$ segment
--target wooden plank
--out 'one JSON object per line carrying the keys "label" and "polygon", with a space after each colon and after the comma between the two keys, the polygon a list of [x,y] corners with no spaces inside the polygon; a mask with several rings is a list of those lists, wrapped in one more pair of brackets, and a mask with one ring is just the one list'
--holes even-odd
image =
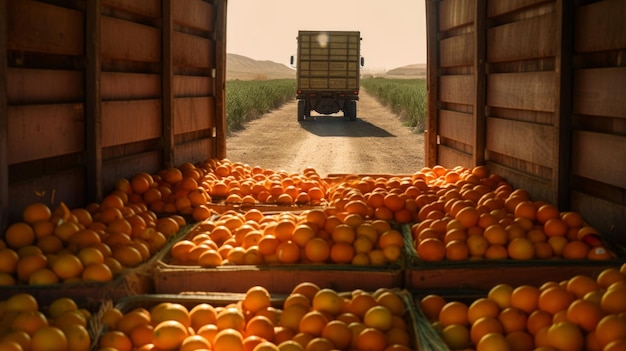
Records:
{"label": "wooden plank", "polygon": [[78,71],[55,70],[39,69],[11,68],[7,70],[8,100],[8,104],[22,104],[66,102],[79,101],[83,99],[84,95],[84,77],[82,72]]}
{"label": "wooden plank", "polygon": [[587,222],[602,233],[602,235],[626,247],[626,233],[623,228],[626,228],[626,206],[605,200],[579,191],[572,191],[571,198],[571,206],[572,210],[579,212]]}
{"label": "wooden plank", "polygon": [[175,164],[179,165],[185,162],[191,162],[193,163],[202,162],[209,158],[215,157],[217,156],[212,156],[218,154],[215,148],[216,143],[214,138],[207,138],[190,141],[185,143],[176,144]]}
{"label": "wooden plank", "polygon": [[215,69],[212,73],[212,89],[214,97],[213,103],[210,107],[210,111],[215,115],[214,129],[216,138],[209,151],[208,155],[221,159],[226,157],[226,134],[227,130],[226,119],[226,95],[225,91],[226,73],[226,62],[227,52],[226,33],[227,5],[226,1],[218,1],[216,8],[216,20],[214,32],[215,34],[215,50],[213,54],[215,57]]}
{"label": "wooden plank", "polygon": [[106,147],[119,145],[161,137],[161,117],[160,104],[158,100],[148,100],[112,101],[102,103],[102,146]]}
{"label": "wooden plank", "polygon": [[453,168],[457,166],[461,166],[469,168],[473,168],[474,166],[472,155],[468,154],[452,148],[448,147],[444,145],[438,145],[438,163],[443,166],[447,168]]}
{"label": "wooden plank", "polygon": [[546,180],[518,170],[491,162],[488,162],[487,165],[492,174],[497,174],[505,179],[516,188],[521,188],[527,191],[531,195],[531,199],[546,201],[553,204],[556,204],[557,198],[556,190],[552,186],[550,182]]}
{"label": "wooden plank", "polygon": [[475,48],[475,35],[472,33],[440,39],[440,67],[450,67],[471,65],[473,63]]}
{"label": "wooden plank", "polygon": [[161,92],[160,80],[160,76],[155,74],[132,73],[112,72],[101,72],[101,94],[103,100],[141,99],[158,98]]}
{"label": "wooden plank", "polygon": [[202,0],[188,0],[184,2],[180,1],[173,1],[171,9],[174,23],[181,25],[206,31],[211,31],[214,27],[214,22],[215,10],[213,5]]}
{"label": "wooden plank", "polygon": [[623,175],[626,174],[626,162],[622,162],[626,157],[626,137],[622,136],[600,133],[584,131],[575,131],[573,135],[572,144],[572,173],[584,177],[625,189],[626,189],[626,179]]}
{"label": "wooden plank", "polygon": [[160,150],[153,150],[153,151],[137,154],[126,157],[107,160],[103,161],[103,182],[110,187],[113,183],[120,178],[125,178],[129,179],[139,172],[144,172],[153,173],[163,168],[162,167],[161,156]]}
{"label": "wooden plank", "polygon": [[545,0],[509,0],[505,1],[488,1],[488,16],[493,17],[516,11],[538,4],[545,2]]}
{"label": "wooden plank", "polygon": [[[0,117],[0,231],[4,232],[8,225],[9,208],[10,208],[9,186],[8,147],[8,119]],[[7,87],[7,58],[6,54],[7,50],[7,19],[8,15],[7,6],[7,0],[0,0],[0,54],[0,83],[0,116],[8,116],[8,103],[7,98],[8,94]]]}
{"label": "wooden plank", "polygon": [[521,60],[537,58],[552,57],[555,55],[556,45],[558,38],[554,35],[557,34],[554,13],[544,15],[491,28],[486,32],[488,33],[487,56],[489,62],[499,62]]}
{"label": "wooden plank", "polygon": [[437,164],[437,150],[439,102],[439,41],[434,39],[438,37],[438,33],[439,24],[438,17],[440,0],[426,0],[426,16],[428,37],[427,44],[427,74],[426,78],[427,90],[427,111],[424,141],[425,143],[425,159],[424,157],[425,166],[432,167]]}
{"label": "wooden plank", "polygon": [[439,135],[443,137],[451,139],[470,145],[474,145],[474,116],[470,114],[446,110],[440,110],[439,115]]}
{"label": "wooden plank", "polygon": [[617,1],[608,0],[595,2],[585,6],[580,6],[577,10],[576,15],[575,40],[575,50],[579,53],[603,51],[626,49],[626,20],[626,2],[617,0]]}
{"label": "wooden plank", "polygon": [[190,67],[200,67],[211,68],[215,67],[215,44],[212,40],[191,35],[179,32],[172,32],[172,46],[173,63],[175,66]]}
{"label": "wooden plank", "polygon": [[132,13],[150,17],[153,18],[159,18],[161,14],[160,0],[102,0],[102,4],[105,6],[125,11]]}
{"label": "wooden plank", "polygon": [[473,113],[474,124],[471,129],[474,131],[473,150],[473,161],[471,166],[483,165],[485,161],[486,117],[486,96],[487,48],[488,46],[486,29],[489,25],[486,17],[487,9],[486,1],[477,1],[476,6],[476,19],[474,25],[474,32],[475,50],[473,64],[475,79],[475,99]]}
{"label": "wooden plank", "polygon": [[78,11],[35,1],[26,0],[22,1],[8,1],[7,29],[8,33],[7,49],[17,51],[28,51],[41,53],[82,56],[84,39],[83,35],[84,21],[83,14]]}
{"label": "wooden plank", "polygon": [[101,53],[103,59],[125,60],[143,62],[160,62],[161,58],[161,54],[160,31],[155,28],[128,21],[105,16],[101,16]]}
{"label": "wooden plank", "polygon": [[212,78],[208,77],[194,76],[190,76],[174,75],[173,80],[173,91],[174,96],[179,97],[207,96],[214,94],[213,87],[214,83]]}
{"label": "wooden plank", "polygon": [[602,68],[582,69],[575,71],[574,75],[573,94],[574,113],[579,114],[595,116],[605,116],[622,118],[626,118],[626,103],[623,92],[626,91],[626,67],[614,67],[610,68]]}
{"label": "wooden plank", "polygon": [[212,107],[214,104],[214,98],[210,97],[195,97],[193,98],[178,98],[174,99],[174,116],[173,127],[175,135],[212,128],[215,126],[215,111]]}
{"label": "wooden plank", "polygon": [[554,137],[553,132],[553,128],[549,126],[496,118],[487,118],[486,149],[493,151],[509,156],[547,167],[553,167],[555,155],[552,142]]}
{"label": "wooden plank", "polygon": [[170,167],[175,166],[174,161],[175,148],[174,129],[174,95],[173,86],[174,82],[173,37],[174,28],[172,8],[174,0],[162,0],[162,12],[163,22],[161,43],[163,50],[162,55],[163,59],[161,65],[162,73],[161,78],[162,92],[162,126],[163,140],[162,158],[164,163],[163,167]]}
{"label": "wooden plank", "polygon": [[475,9],[477,0],[448,0],[440,2],[438,14],[439,18],[439,31],[446,31],[460,26],[469,24],[474,21]]}
{"label": "wooden plank", "polygon": [[84,113],[82,104],[55,104],[47,105],[36,105],[12,106],[8,107],[8,136],[7,159],[9,164],[24,162],[83,151],[84,133]]}
{"label": "wooden plank", "polygon": [[538,111],[554,112],[556,107],[555,96],[555,72],[546,72],[505,73],[493,74],[488,75],[487,88],[487,105],[489,106]]}
{"label": "wooden plank", "polygon": [[86,62],[85,69],[85,132],[86,138],[85,143],[86,159],[85,164],[86,170],[85,193],[86,197],[89,202],[102,200],[103,194],[102,163],[102,112],[101,101],[102,97],[101,76],[101,15],[101,0],[91,1],[86,3],[86,51],[85,58]]}
{"label": "wooden plank", "polygon": [[471,75],[449,75],[449,76],[440,76],[440,100],[446,102],[473,105],[475,104],[476,94],[475,90],[470,87],[475,87],[475,77]]}

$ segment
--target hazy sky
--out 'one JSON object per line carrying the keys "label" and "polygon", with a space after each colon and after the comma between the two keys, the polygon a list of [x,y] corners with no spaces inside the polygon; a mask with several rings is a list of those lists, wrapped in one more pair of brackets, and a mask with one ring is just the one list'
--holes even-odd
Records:
{"label": "hazy sky", "polygon": [[312,1],[296,0],[228,0],[227,33],[227,52],[246,56],[258,60],[268,60],[289,65],[289,57],[296,54],[296,38],[298,30],[357,30],[361,32],[361,53],[365,60],[365,69],[378,70],[386,70],[410,64],[426,63],[426,39],[425,2],[421,0],[316,0]]}

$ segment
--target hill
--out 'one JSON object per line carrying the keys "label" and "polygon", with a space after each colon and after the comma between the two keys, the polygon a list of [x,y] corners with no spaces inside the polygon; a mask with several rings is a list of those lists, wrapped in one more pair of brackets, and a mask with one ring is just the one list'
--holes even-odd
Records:
{"label": "hill", "polygon": [[295,79],[295,70],[285,65],[271,61],[263,61],[257,60],[244,56],[236,54],[228,53],[226,67],[227,67],[226,78],[228,80],[235,80],[233,79],[247,80],[280,79],[289,78]]}
{"label": "hill", "polygon": [[386,76],[390,76],[394,78],[409,77],[413,78],[418,77],[426,77],[426,64],[413,64],[409,65],[400,67],[390,70],[386,72]]}

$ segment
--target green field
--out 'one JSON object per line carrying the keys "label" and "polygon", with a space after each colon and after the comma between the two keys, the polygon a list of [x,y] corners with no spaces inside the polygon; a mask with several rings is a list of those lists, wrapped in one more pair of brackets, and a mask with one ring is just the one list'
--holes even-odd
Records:
{"label": "green field", "polygon": [[[227,128],[229,132],[242,129],[247,122],[281,106],[295,97],[296,81],[292,79],[282,79],[278,80],[254,80],[250,81],[230,80],[226,82],[226,116]],[[402,118],[403,123],[419,134],[425,130],[426,106],[426,81],[422,79],[402,79],[368,78],[361,80],[361,86],[376,98],[383,104],[389,107]]]}

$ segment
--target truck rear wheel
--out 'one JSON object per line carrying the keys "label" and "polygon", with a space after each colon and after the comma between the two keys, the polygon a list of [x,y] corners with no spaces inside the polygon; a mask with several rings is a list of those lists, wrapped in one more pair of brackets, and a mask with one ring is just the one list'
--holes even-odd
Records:
{"label": "truck rear wheel", "polygon": [[346,105],[347,105],[346,111],[344,113],[345,116],[349,118],[350,121],[354,121],[356,120],[357,112],[357,106],[356,101],[351,100],[353,101],[348,101]]}
{"label": "truck rear wheel", "polygon": [[303,121],[305,118],[305,101],[303,100],[298,100],[297,111],[297,120],[299,121]]}

